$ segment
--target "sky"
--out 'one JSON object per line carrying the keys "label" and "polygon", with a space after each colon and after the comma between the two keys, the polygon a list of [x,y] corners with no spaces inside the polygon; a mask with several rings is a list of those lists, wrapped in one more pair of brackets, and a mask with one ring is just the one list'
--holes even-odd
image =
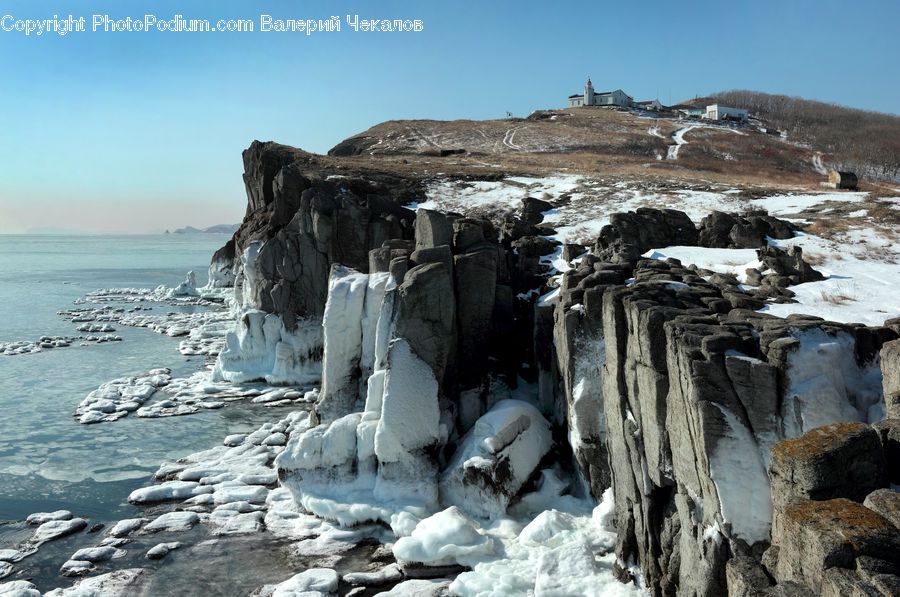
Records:
{"label": "sky", "polygon": [[[388,119],[500,118],[508,111],[523,117],[535,109],[562,107],[568,94],[580,92],[588,75],[598,90],[621,88],[637,99],[659,98],[664,104],[736,87],[799,96],[877,111],[899,113],[900,4],[894,0],[858,0],[852,3],[830,0],[645,1],[637,3],[600,0],[551,3],[544,0],[458,0],[451,2],[380,0],[57,0],[0,0],[0,20],[14,21],[70,15],[86,17],[88,32],[32,35],[0,29],[0,234],[52,228],[89,232],[150,233],[178,227],[240,222],[246,206],[240,153],[255,139],[277,141],[322,154],[341,140]],[[93,15],[143,19],[147,13],[166,21],[179,14],[189,19],[252,19],[257,30],[251,33],[92,32]],[[288,33],[258,31],[261,14],[280,19],[342,19],[342,32]],[[420,19],[421,32],[355,32],[347,26],[346,14],[364,19]]]}

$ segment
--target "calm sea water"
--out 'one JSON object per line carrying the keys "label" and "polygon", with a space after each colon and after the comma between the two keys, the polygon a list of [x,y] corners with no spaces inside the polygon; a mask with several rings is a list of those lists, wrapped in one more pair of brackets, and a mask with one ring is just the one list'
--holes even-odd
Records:
{"label": "calm sea water", "polygon": [[[108,380],[158,367],[171,367],[174,373],[188,374],[203,365],[203,357],[186,358],[177,353],[178,340],[141,328],[115,326],[123,342],[48,350],[39,353],[0,358],[0,522],[21,520],[32,512],[65,508],[95,521],[116,520],[134,512],[124,501],[131,489],[146,484],[160,462],[213,446],[229,433],[247,431],[272,418],[272,413],[239,404],[190,416],[155,419],[127,417],[116,422],[85,426],[76,423],[71,413],[86,394]],[[154,287],[160,284],[177,285],[191,268],[197,273],[198,284],[205,283],[207,265],[213,252],[228,239],[223,235],[93,236],[0,236],[0,341],[35,340],[44,335],[78,335],[76,325],[57,316],[55,311],[72,306],[73,300],[95,289],[110,287]],[[165,306],[157,305],[147,313],[164,312]]]}

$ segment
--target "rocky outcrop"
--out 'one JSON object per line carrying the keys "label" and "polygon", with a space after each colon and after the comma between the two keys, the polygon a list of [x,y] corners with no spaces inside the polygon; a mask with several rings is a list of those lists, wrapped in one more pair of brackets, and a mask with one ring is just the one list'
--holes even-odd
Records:
{"label": "rocky outcrop", "polygon": [[[406,565],[449,562],[411,534],[419,520],[452,523],[477,544],[461,547],[491,550],[466,529],[467,518],[500,518],[525,488],[538,484],[536,472],[548,457],[578,480],[568,491],[598,498],[611,488],[615,503],[617,574],[625,582],[640,575],[653,595],[727,595],[891,594],[898,562],[882,553],[896,546],[896,499],[884,489],[895,478],[900,429],[893,417],[900,394],[896,376],[899,326],[871,328],[797,316],[781,319],[757,312],[768,301],[791,301],[793,285],[821,279],[797,247],[785,251],[767,244],[766,237],[789,238],[794,226],[766,215],[712,214],[697,227],[683,211],[647,209],[611,216],[593,247],[561,246],[547,236],[541,219],[552,204],[528,197],[519,213],[502,214],[493,220],[403,208],[417,183],[381,173],[337,170],[319,157],[271,144],[255,144],[244,154],[249,210],[241,229],[214,259],[215,284],[234,283],[240,322],[218,358],[214,375],[237,382],[263,378],[272,383],[321,383],[319,398],[304,429],[295,432],[277,462],[280,480],[305,510],[346,525],[379,519],[409,541],[398,542]],[[641,256],[670,245],[757,249],[759,265],[739,274],[723,274]]]}
{"label": "rocky outcrop", "polygon": [[[572,451],[594,495],[610,484],[615,492],[619,563],[638,563],[649,586],[656,595],[716,595],[728,592],[730,575],[739,586],[759,586],[765,574],[739,572],[750,561],[755,567],[771,540],[773,513],[772,483],[767,473],[775,443],[828,423],[854,420],[868,431],[858,453],[881,454],[878,434],[863,423],[879,419],[882,399],[878,349],[895,331],[834,324],[803,317],[780,319],[736,308],[735,285],[725,277],[700,278],[697,271],[674,262],[640,261],[613,265],[589,255],[578,268],[565,274],[555,312],[555,343]],[[857,467],[883,484],[884,463],[878,468]],[[750,558],[732,566],[726,564],[734,557]],[[591,416],[600,406],[603,419]],[[622,284],[626,277],[634,278],[630,287]],[[783,592],[793,585],[769,588]]]}
{"label": "rocky outcrop", "polygon": [[750,215],[746,217],[717,211],[713,211],[709,216],[703,218],[699,227],[698,242],[700,246],[709,247],[734,248],[757,248],[766,245],[767,237],[778,239],[788,239],[793,237],[797,229],[790,223],[765,214]]}
{"label": "rocky outcrop", "polygon": [[765,567],[768,574],[777,584],[796,583],[819,595],[864,595],[883,596],[896,595],[900,583],[900,494],[888,489],[885,473],[885,454],[875,429],[862,423],[842,423],[816,428],[800,437],[781,442],[774,447],[771,471],[775,522],[772,532],[772,545],[756,567]]}

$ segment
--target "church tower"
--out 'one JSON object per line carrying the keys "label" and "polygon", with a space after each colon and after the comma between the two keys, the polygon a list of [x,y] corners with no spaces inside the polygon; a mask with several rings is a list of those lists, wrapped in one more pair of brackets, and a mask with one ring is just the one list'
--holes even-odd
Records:
{"label": "church tower", "polygon": [[592,79],[588,78],[584,90],[584,106],[590,106],[594,104],[594,92],[591,80]]}

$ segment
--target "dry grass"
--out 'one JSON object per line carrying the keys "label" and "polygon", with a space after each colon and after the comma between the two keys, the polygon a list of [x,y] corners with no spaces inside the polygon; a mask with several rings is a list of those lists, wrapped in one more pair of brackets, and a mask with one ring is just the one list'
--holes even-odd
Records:
{"label": "dry grass", "polygon": [[858,294],[854,284],[839,283],[833,290],[822,290],[821,297],[824,302],[837,306],[841,306],[858,300]]}
{"label": "dry grass", "polygon": [[842,217],[823,217],[806,226],[804,231],[813,235],[828,239],[832,239],[837,235],[845,233],[853,227],[850,219]]}
{"label": "dry grass", "polygon": [[[747,129],[745,135],[705,128],[692,130],[687,136],[688,143],[681,148],[678,160],[656,160],[657,154],[665,155],[672,133],[686,124],[670,119],[645,119],[628,112],[596,108],[553,110],[549,115],[526,119],[476,121],[387,121],[348,140],[343,146],[358,153],[349,156],[329,158],[341,163],[372,167],[409,175],[428,177],[441,173],[447,176],[491,177],[501,175],[544,175],[560,172],[595,176],[604,175],[650,181],[657,179],[736,186],[765,185],[768,191],[805,189],[816,186],[822,177],[810,170],[810,152],[766,135]],[[466,149],[464,154],[437,157],[435,149]],[[663,138],[649,134],[650,127],[657,127]]]}

